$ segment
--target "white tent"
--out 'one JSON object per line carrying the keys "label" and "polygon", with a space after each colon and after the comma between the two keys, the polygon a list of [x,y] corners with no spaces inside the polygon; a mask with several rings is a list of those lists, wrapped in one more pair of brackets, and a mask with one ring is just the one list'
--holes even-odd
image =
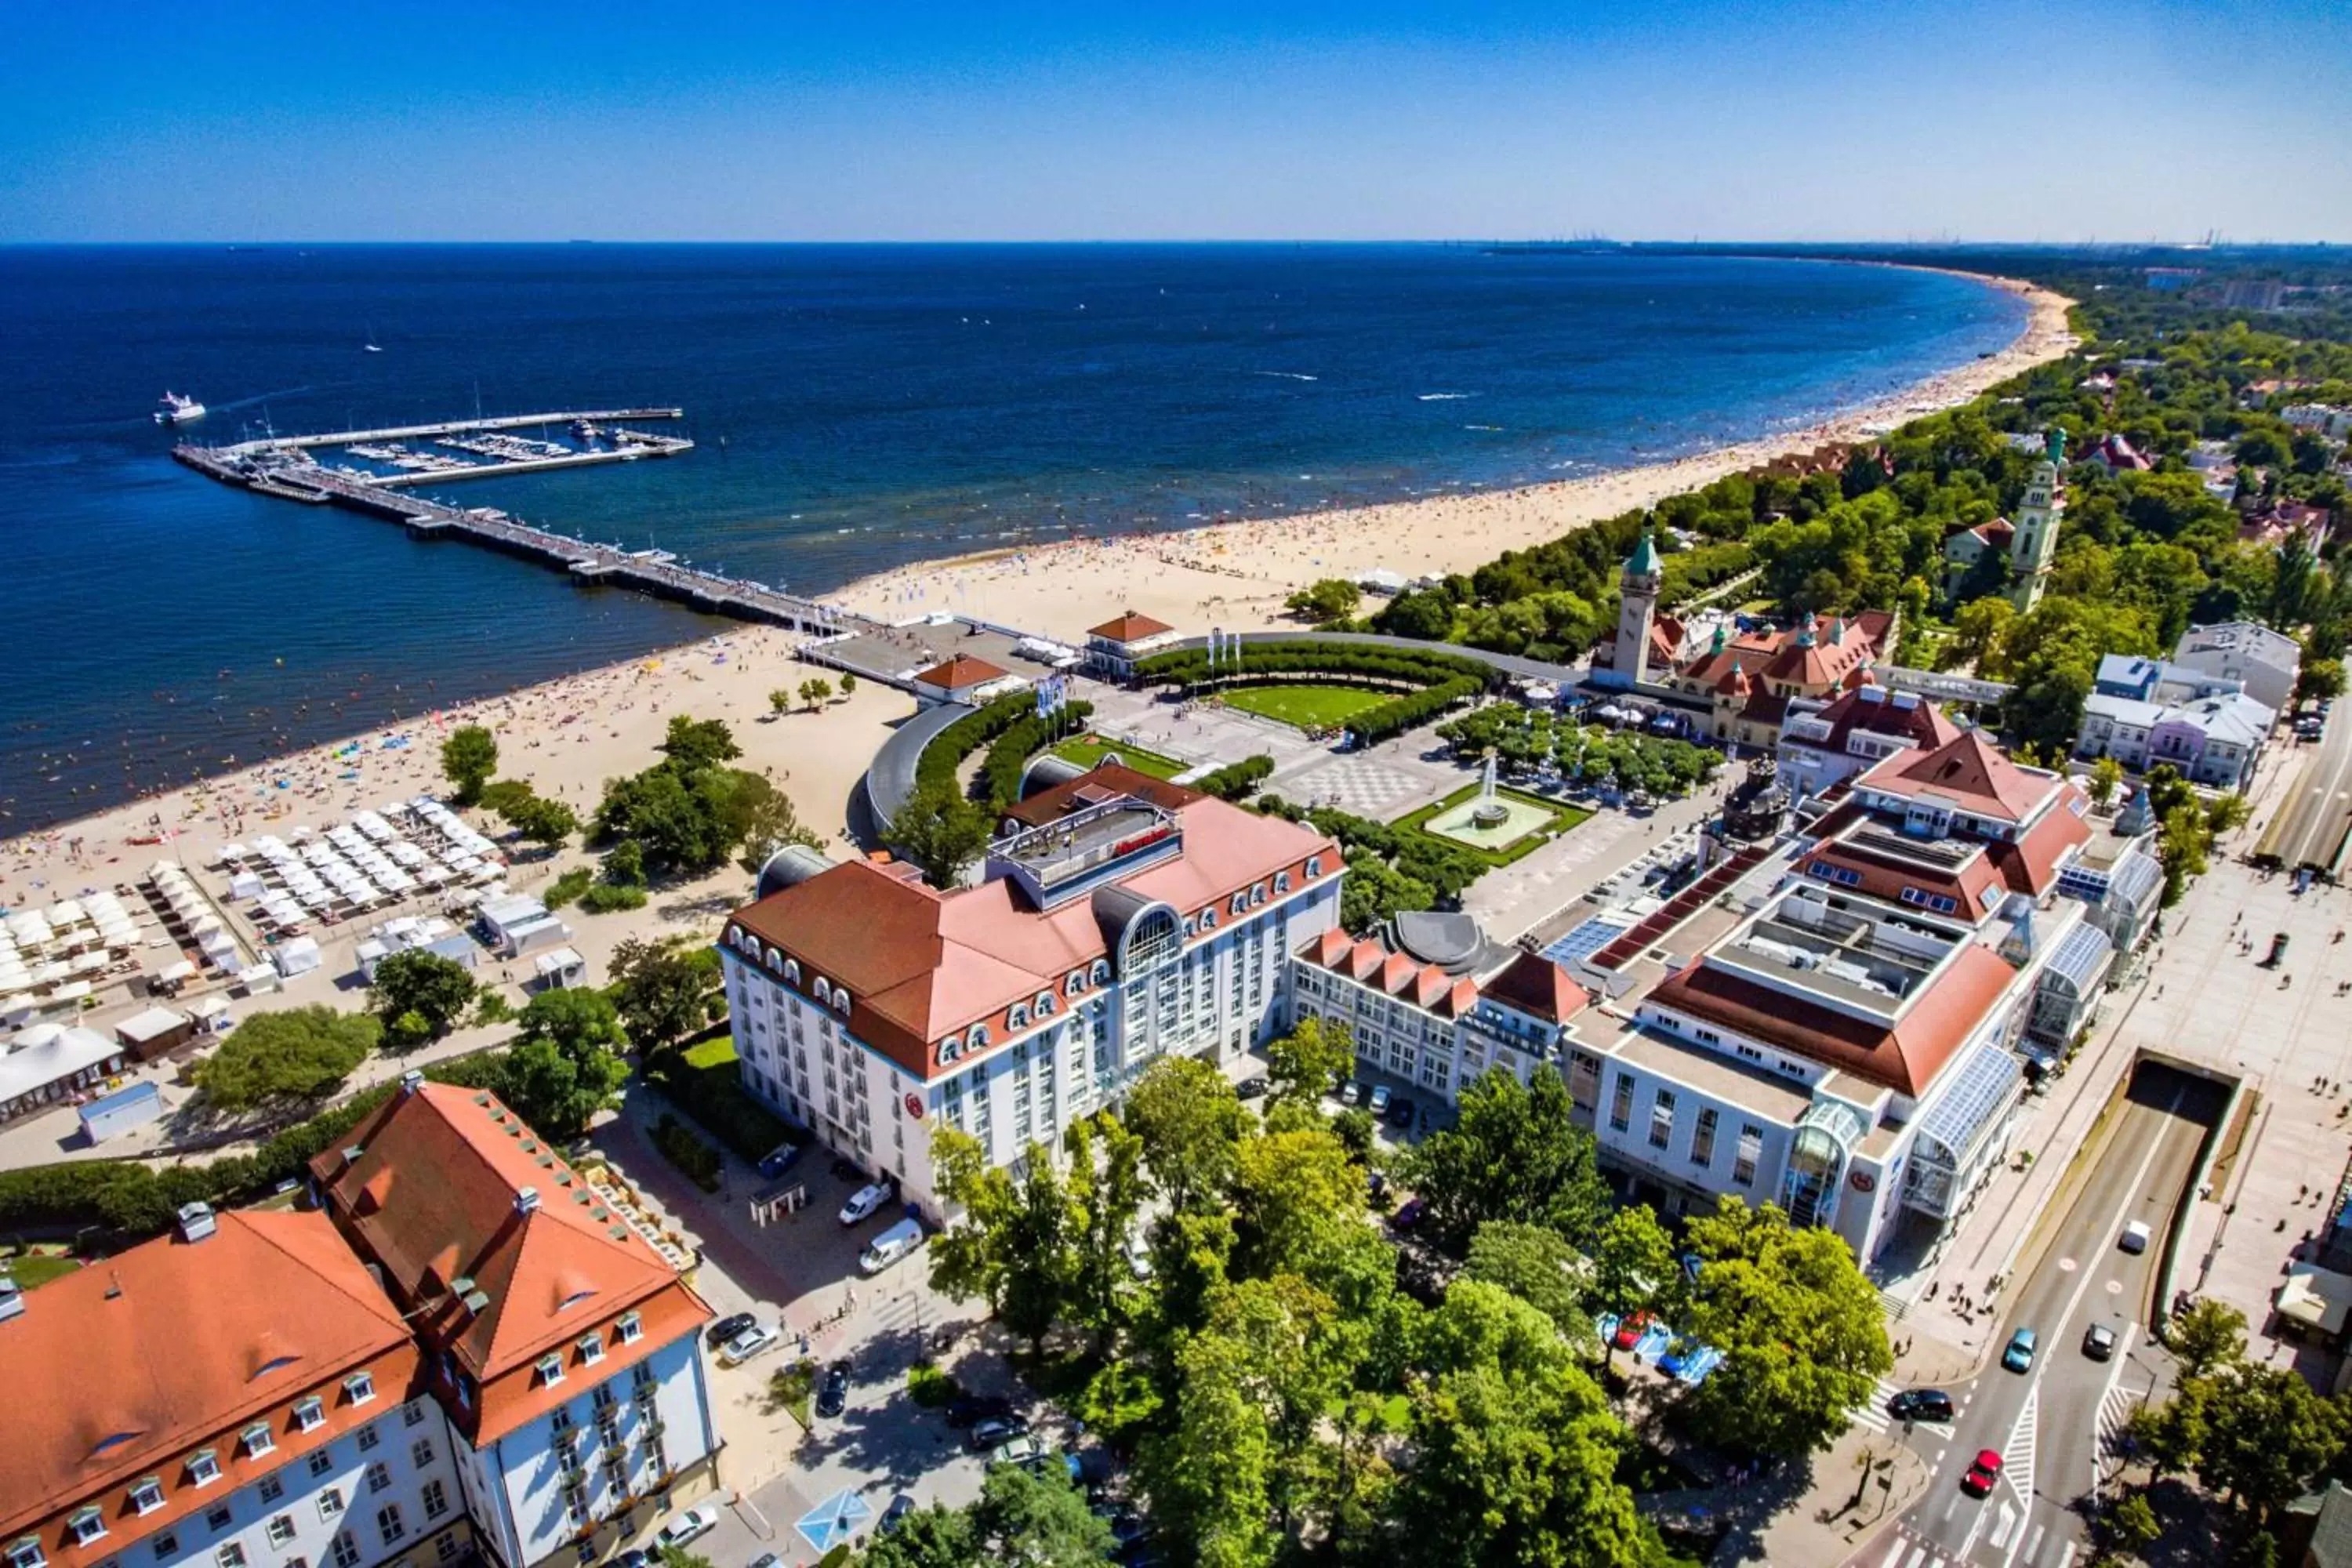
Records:
{"label": "white tent", "polygon": [[319,945],[315,940],[309,937],[302,937],[278,945],[271,952],[271,962],[280,975],[289,978],[317,969],[322,962]]}

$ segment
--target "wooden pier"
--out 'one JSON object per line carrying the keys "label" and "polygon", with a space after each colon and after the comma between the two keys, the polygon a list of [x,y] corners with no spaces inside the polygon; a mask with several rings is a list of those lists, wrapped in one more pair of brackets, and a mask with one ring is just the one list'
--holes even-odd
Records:
{"label": "wooden pier", "polygon": [[331,503],[399,523],[419,537],[457,537],[567,572],[580,584],[625,586],[712,613],[824,636],[856,632],[875,626],[866,617],[749,580],[727,577],[684,565],[662,552],[629,552],[617,545],[586,542],[530,525],[491,508],[467,509],[401,491],[398,487],[436,480],[516,474],[670,454],[690,448],[691,441],[638,437],[637,441],[661,441],[661,447],[496,462],[446,470],[362,477],[318,463],[310,448],[377,441],[421,438],[582,421],[599,424],[681,417],[681,409],[637,409],[513,416],[337,434],[268,437],[216,447],[184,443],[173,448],[174,459],[216,480],[278,498],[317,504]]}

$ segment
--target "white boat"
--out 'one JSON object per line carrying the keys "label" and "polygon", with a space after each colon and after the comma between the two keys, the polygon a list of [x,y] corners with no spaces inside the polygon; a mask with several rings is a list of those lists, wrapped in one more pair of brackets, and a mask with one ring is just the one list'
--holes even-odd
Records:
{"label": "white boat", "polygon": [[156,423],[169,425],[186,423],[203,417],[206,412],[205,406],[193,398],[177,395],[167,391],[162,398],[162,405],[152,415]]}

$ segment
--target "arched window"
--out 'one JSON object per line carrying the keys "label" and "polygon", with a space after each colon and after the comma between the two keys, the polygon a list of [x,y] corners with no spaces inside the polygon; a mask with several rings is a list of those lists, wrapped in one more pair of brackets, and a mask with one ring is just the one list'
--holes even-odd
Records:
{"label": "arched window", "polygon": [[1151,906],[1136,914],[1120,938],[1119,973],[1129,979],[1150,973],[1181,957],[1183,938],[1176,914],[1163,906]]}
{"label": "arched window", "polygon": [[984,1024],[974,1026],[967,1032],[967,1052],[983,1051],[990,1044],[990,1031]]}
{"label": "arched window", "polygon": [[1197,934],[1199,928],[1199,916],[1186,916],[1182,922],[1182,932],[1188,939]]}
{"label": "arched window", "polygon": [[1213,931],[1218,923],[1217,912],[1213,906],[1202,910],[1200,915],[1201,928],[1204,931]]}
{"label": "arched window", "polygon": [[1244,890],[1233,895],[1229,902],[1228,912],[1235,916],[1240,916],[1245,913],[1248,907],[1248,897]]}
{"label": "arched window", "polygon": [[1308,857],[1305,868],[1305,875],[1310,880],[1318,879],[1322,873],[1322,858],[1318,855]]}
{"label": "arched window", "polygon": [[1267,895],[1267,887],[1265,883],[1260,882],[1254,885],[1250,891],[1249,901],[1253,908],[1261,905],[1265,901]]}
{"label": "arched window", "polygon": [[964,1047],[961,1036],[950,1036],[940,1041],[938,1048],[938,1058],[943,1064],[955,1060],[963,1054]]}
{"label": "arched window", "polygon": [[1090,983],[1097,985],[1106,984],[1111,979],[1111,969],[1108,960],[1105,958],[1098,958],[1092,963],[1089,974]]}
{"label": "arched window", "polygon": [[1008,1028],[1017,1030],[1027,1026],[1029,1019],[1028,1005],[1021,1004],[1013,1004],[1009,1010],[1007,1021]]}
{"label": "arched window", "polygon": [[1274,890],[1276,895],[1287,894],[1291,889],[1292,883],[1290,874],[1286,869],[1276,874],[1274,883]]}
{"label": "arched window", "polygon": [[1086,980],[1083,971],[1073,971],[1066,978],[1063,988],[1065,995],[1074,999],[1079,995],[1085,988]]}
{"label": "arched window", "polygon": [[796,961],[785,958],[782,966],[783,975],[787,983],[797,985],[801,983],[801,972]]}
{"label": "arched window", "polygon": [[829,1005],[831,1001],[831,986],[825,978],[819,976],[814,981],[813,990],[816,1001],[821,1004]]}
{"label": "arched window", "polygon": [[1053,994],[1049,991],[1041,991],[1034,999],[1033,1008],[1034,1015],[1041,1019],[1050,1016],[1055,1010],[1055,1003]]}

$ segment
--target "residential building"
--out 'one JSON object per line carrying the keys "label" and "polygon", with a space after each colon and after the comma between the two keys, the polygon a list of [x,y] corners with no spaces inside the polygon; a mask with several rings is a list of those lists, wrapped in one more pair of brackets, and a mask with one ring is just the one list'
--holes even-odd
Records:
{"label": "residential building", "polygon": [[2272,710],[2239,691],[2163,704],[2095,691],[2085,701],[2074,754],[2085,758],[2111,756],[2136,771],[2168,763],[2193,783],[2242,791],[2249,784],[2276,715]]}
{"label": "residential building", "polygon": [[1137,661],[1174,646],[1180,639],[1180,633],[1165,623],[1131,610],[1087,631],[1085,658],[1087,668],[1107,678],[1122,680],[1131,679]]}
{"label": "residential building", "polygon": [[2098,464],[2112,472],[2146,471],[2153,469],[2154,462],[2119,433],[2111,433],[2092,443],[2076,460]]}
{"label": "residential building", "polygon": [[950,702],[978,706],[1012,692],[1028,689],[1028,679],[971,654],[960,653],[911,677],[911,687],[920,704],[927,707]]}
{"label": "residential building", "polygon": [[2241,543],[2268,550],[2281,549],[2292,540],[2299,540],[2305,548],[2315,553],[2326,544],[2333,523],[2333,513],[2329,509],[2289,499],[2280,499],[2253,506],[2241,516],[2237,536]]}
{"label": "residential building", "polygon": [[311,1164],[324,1210],[413,1335],[416,1364],[404,1384],[445,1412],[454,1472],[451,1501],[472,1519],[475,1542],[500,1568],[594,1563],[715,1484],[719,1440],[698,1333],[713,1314],[679,1274],[683,1258],[639,1230],[609,1194],[575,1171],[490,1092],[427,1083],[412,1072],[397,1093]]}
{"label": "residential building", "polygon": [[1053,1148],[1069,1121],[1117,1099],[1149,1063],[1171,1053],[1229,1060],[1276,1033],[1286,1016],[1288,954],[1338,923],[1344,862],[1337,844],[1318,832],[1108,763],[1046,787],[1008,810],[976,886],[937,891],[903,866],[826,865],[815,855],[772,867],[758,900],[733,914],[719,945],[744,1087],[843,1156],[897,1183],[904,1199],[934,1218],[944,1215],[931,1169],[930,1129],[944,1123],[977,1137],[998,1164],[1015,1163],[1033,1141]]}
{"label": "residential building", "polygon": [[473,1544],[452,1426],[423,1384],[423,1353],[399,1310],[322,1214],[212,1211],[192,1204],[175,1231],[22,1294],[0,1291],[0,1376],[10,1393],[6,1458],[0,1461],[0,1546],[9,1568],[429,1568],[466,1557]]}
{"label": "residential building", "polygon": [[2276,713],[2287,712],[2294,704],[2302,649],[2297,640],[2255,622],[2232,622],[2190,627],[2179,640],[2172,656],[2176,663],[2219,679],[2242,682],[2245,695]]}
{"label": "residential building", "polygon": [[1817,796],[1901,750],[1934,751],[1958,736],[1959,730],[1934,702],[1914,693],[1890,690],[1867,682],[1829,700],[1805,699],[1790,701],[1780,729],[1776,755],[1782,783],[1799,797]]}
{"label": "residential building", "polygon": [[[1956,598],[1972,574],[1988,557],[2008,558],[2015,537],[2016,528],[2004,517],[1976,525],[1958,527],[1945,538],[1942,550],[1945,563],[1944,594],[1948,598]],[[2038,451],[2043,443],[2036,437],[2028,441]]]}
{"label": "residential building", "polygon": [[2101,658],[2095,678],[2094,694],[2125,698],[2159,705],[2243,690],[2242,682],[2192,666],[2142,656],[2109,654]]}
{"label": "residential building", "polygon": [[2321,404],[2291,405],[2281,411],[2280,416],[2284,422],[2299,430],[2315,432],[2331,440],[2342,441],[2352,438],[2352,407]]}

